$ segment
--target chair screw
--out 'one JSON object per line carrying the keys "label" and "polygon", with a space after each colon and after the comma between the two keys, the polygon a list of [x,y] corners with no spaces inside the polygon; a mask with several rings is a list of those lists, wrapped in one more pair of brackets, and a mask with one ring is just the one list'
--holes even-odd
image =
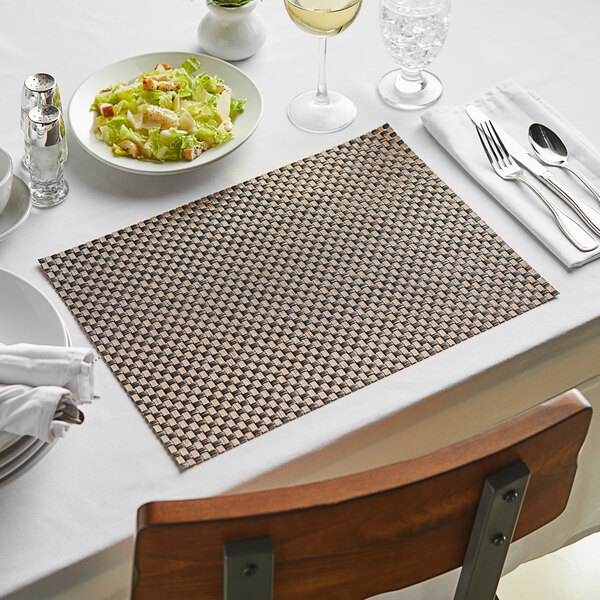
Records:
{"label": "chair screw", "polygon": [[243,569],[242,573],[245,577],[249,577],[253,576],[257,573],[258,569],[257,565],[251,564],[249,565],[248,565]]}
{"label": "chair screw", "polygon": [[503,533],[499,533],[497,534],[491,538],[491,542],[496,546],[500,546],[502,545],[506,542],[506,538]]}
{"label": "chair screw", "polygon": [[513,489],[510,490],[504,494],[503,499],[506,503],[511,503],[517,500],[519,497],[517,490]]}

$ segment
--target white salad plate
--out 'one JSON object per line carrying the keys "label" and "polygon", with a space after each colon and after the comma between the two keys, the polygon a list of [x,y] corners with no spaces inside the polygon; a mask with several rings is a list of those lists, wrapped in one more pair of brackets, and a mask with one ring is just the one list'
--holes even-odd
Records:
{"label": "white salad plate", "polygon": [[45,456],[52,446],[54,442],[50,444],[45,443],[37,439],[34,453],[28,452],[26,460],[23,464],[13,465],[16,468],[8,469],[0,475],[0,487],[1,487],[17,478],[26,472],[34,466]]}
{"label": "white salad plate", "polygon": [[[22,278],[4,269],[0,269],[0,339],[3,344],[13,344],[21,342],[54,345],[70,345],[69,335],[62,319],[52,304],[40,290]],[[44,456],[52,445],[28,436],[20,436],[0,430],[0,486],[25,472]]]}
{"label": "white salad plate", "polygon": [[0,342],[7,345],[22,342],[51,345],[68,345],[68,336],[62,319],[57,311],[50,301],[40,290],[24,279],[11,272],[0,268],[0,323]]}
{"label": "white salad plate", "polygon": [[4,239],[18,227],[26,221],[30,213],[32,204],[29,187],[22,179],[13,174],[13,181],[10,198],[5,208],[0,213],[0,240]]}
{"label": "white salad plate", "polygon": [[49,444],[41,440],[33,438],[28,438],[31,440],[31,444],[29,444],[14,458],[9,462],[0,466],[0,486],[3,485],[10,475],[22,474],[25,470],[31,466],[30,461],[37,455],[43,452],[45,454],[50,448],[52,444]]}
{"label": "white salad plate", "polygon": [[[93,74],[78,87],[71,99],[68,111],[68,118],[72,132],[84,149],[103,163],[124,171],[141,174],[161,175],[185,172],[220,159],[237,148],[249,138],[256,128],[260,120],[262,112],[262,98],[257,86],[243,71],[224,61],[210,56],[186,52],[158,52],[128,58],[107,66]],[[217,75],[231,88],[233,98],[246,100],[245,111],[235,116],[233,130],[234,138],[226,143],[211,148],[192,161],[170,161],[162,163],[115,155],[109,145],[97,139],[92,128],[96,113],[90,109],[95,97],[102,89],[123,81],[133,81],[145,71],[153,69],[159,63],[167,63],[177,68],[191,55],[195,56],[201,64],[201,69],[211,75]]]}
{"label": "white salad plate", "polygon": [[[0,453],[0,480],[1,478],[2,468],[7,464],[13,461],[17,457],[39,440],[31,436],[16,436],[15,434],[13,443],[3,449]],[[4,435],[13,435],[6,432],[0,432]]]}

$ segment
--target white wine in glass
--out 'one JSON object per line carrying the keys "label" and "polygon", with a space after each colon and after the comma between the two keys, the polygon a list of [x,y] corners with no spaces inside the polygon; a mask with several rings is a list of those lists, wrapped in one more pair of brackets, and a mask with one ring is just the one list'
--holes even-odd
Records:
{"label": "white wine in glass", "polygon": [[286,7],[289,15],[295,24],[308,33],[315,35],[321,35],[330,36],[340,33],[350,25],[357,15],[362,1],[336,0],[285,0]]}
{"label": "white wine in glass", "polygon": [[293,22],[304,31],[319,37],[319,77],[316,91],[304,92],[292,100],[288,106],[287,113],[293,124],[306,131],[318,133],[337,131],[349,125],[356,116],[356,107],[353,102],[341,93],[327,89],[325,71],[327,38],[343,31],[353,22],[359,11],[362,0],[284,0],[287,11]]}

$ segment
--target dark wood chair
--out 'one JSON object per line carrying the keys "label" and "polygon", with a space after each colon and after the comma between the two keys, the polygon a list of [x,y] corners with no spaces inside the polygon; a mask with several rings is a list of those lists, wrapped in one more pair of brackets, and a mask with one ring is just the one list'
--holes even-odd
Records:
{"label": "dark wood chair", "polygon": [[139,508],[132,596],[133,600],[224,600],[357,600],[416,584],[463,565],[454,598],[462,600],[493,600],[509,544],[555,519],[566,507],[576,470],[578,454],[587,432],[592,409],[579,392],[573,390],[474,437],[422,457],[331,480],[272,490],[192,500],[151,502]]}

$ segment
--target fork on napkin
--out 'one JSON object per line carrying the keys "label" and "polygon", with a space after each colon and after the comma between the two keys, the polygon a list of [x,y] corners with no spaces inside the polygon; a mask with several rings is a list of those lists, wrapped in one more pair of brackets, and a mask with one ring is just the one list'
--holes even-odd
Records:
{"label": "fork on napkin", "polygon": [[94,353],[90,349],[56,346],[49,346],[22,343],[8,346],[0,346],[0,431],[6,431],[18,435],[30,435],[47,442],[63,436],[69,424],[82,422],[83,416],[78,406],[92,401],[94,392],[93,364],[95,359]]}
{"label": "fork on napkin", "polygon": [[[456,107],[436,107],[425,112],[421,118],[424,125],[437,140],[481,186],[485,188],[499,203],[517,219],[568,268],[578,267],[600,257],[600,248],[590,252],[581,252],[568,241],[557,227],[550,213],[527,189],[511,185],[500,179],[492,169],[483,151],[474,126],[466,112],[466,105],[474,104],[526,148],[530,147],[528,140],[528,129],[531,124],[537,122],[547,125],[563,139],[569,151],[569,162],[581,170],[593,184],[600,184],[600,157],[590,142],[563,117],[542,99],[509,79],[494,88],[478,99]],[[548,167],[556,177],[576,193],[579,199],[594,208],[600,208],[594,198],[569,174],[560,169]],[[565,212],[571,211],[564,204]]]}

